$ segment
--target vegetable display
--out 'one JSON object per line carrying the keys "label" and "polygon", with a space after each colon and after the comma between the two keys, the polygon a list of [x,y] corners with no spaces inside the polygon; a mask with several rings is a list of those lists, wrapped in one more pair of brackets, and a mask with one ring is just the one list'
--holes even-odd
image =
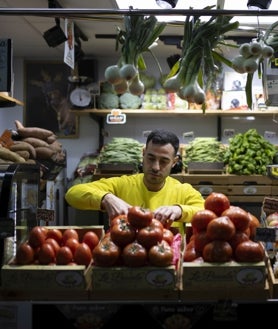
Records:
{"label": "vegetable display", "polygon": [[248,107],[252,110],[252,82],[254,73],[258,70],[259,76],[260,78],[263,67],[264,61],[272,58],[274,54],[274,50],[271,46],[267,44],[267,40],[263,37],[259,37],[257,40],[253,40],[249,43],[243,43],[239,48],[239,53],[232,61],[232,66],[235,71],[241,74],[247,73],[247,80],[246,84],[245,89],[246,98]]}
{"label": "vegetable display", "polygon": [[186,169],[190,162],[223,162],[224,155],[225,151],[225,148],[223,144],[212,137],[197,137],[188,144],[185,149],[185,156],[183,159],[183,164]]}
{"label": "vegetable display", "polygon": [[108,143],[104,146],[99,155],[99,163],[105,164],[114,163],[128,163],[135,164],[138,168],[141,163],[142,159],[142,149],[143,145],[136,140],[132,138],[122,137],[115,137]]}
{"label": "vegetable display", "polygon": [[121,48],[121,55],[117,63],[106,68],[104,73],[105,79],[113,85],[114,91],[118,94],[122,94],[128,91],[134,95],[139,95],[143,94],[145,87],[140,78],[139,70],[145,70],[146,66],[143,57],[143,53],[148,52],[152,54],[160,69],[160,66],[150,48],[156,40],[167,24],[158,22],[155,16],[134,15],[136,16],[124,15],[124,29],[118,29],[116,45],[116,49]]}
{"label": "vegetable display", "polygon": [[[265,251],[262,244],[254,240],[254,229],[260,226],[259,220],[241,207],[231,205],[230,202],[227,202],[228,198],[225,194],[212,192],[207,198],[207,204],[205,201],[205,209],[198,211],[194,214],[191,222],[192,228],[192,234],[188,240],[183,256],[184,262],[190,262],[198,259],[207,262],[226,262],[233,261],[250,263],[263,261],[265,256]],[[214,195],[216,198],[215,203],[213,199]],[[215,209],[216,213],[211,210]]]}
{"label": "vegetable display", "polygon": [[[230,61],[223,57],[218,48],[223,42],[223,35],[227,32],[238,28],[239,24],[238,21],[231,23],[232,17],[222,16],[213,16],[206,22],[201,21],[201,17],[197,16],[187,16],[184,25],[184,31],[181,57],[172,68],[170,73],[165,81],[163,85],[167,93],[176,93],[179,97],[192,103],[202,104],[203,111],[205,111],[205,91],[211,84],[215,80],[216,76],[219,72],[219,66],[221,62],[231,66]],[[205,8],[210,9],[215,6]]]}
{"label": "vegetable display", "polygon": [[48,228],[41,226],[34,226],[31,230],[27,241],[20,243],[16,251],[14,261],[14,265],[83,265],[88,266],[92,261],[92,253],[94,249],[98,244],[101,237],[97,233],[92,230],[82,231],[84,230],[77,230],[74,228],[63,229],[57,228]]}
{"label": "vegetable display", "polygon": [[229,147],[226,152],[224,156],[224,161],[228,166],[228,173],[232,174],[243,175],[248,175],[257,174],[266,175],[267,171],[267,165],[271,164],[273,163],[273,159],[276,153],[276,147],[267,140],[256,131],[256,129],[250,129],[244,133],[239,133],[237,134],[229,140]]}
{"label": "vegetable display", "polygon": [[151,266],[166,267],[175,264],[175,254],[173,245],[175,240],[175,237],[172,232],[153,217],[153,213],[149,209],[144,209],[138,206],[132,206],[129,210],[127,215],[120,215],[115,217],[111,220],[109,229],[106,234],[95,248],[93,252],[94,265],[99,266],[116,266],[139,267],[148,265]]}

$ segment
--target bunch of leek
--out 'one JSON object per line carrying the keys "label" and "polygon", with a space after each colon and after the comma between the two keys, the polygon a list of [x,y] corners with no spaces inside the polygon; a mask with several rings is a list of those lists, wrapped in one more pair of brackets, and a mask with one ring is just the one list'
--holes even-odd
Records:
{"label": "bunch of leek", "polygon": [[[134,95],[141,95],[144,91],[144,85],[139,76],[139,70],[145,70],[146,66],[142,54],[145,52],[150,52],[153,56],[156,59],[151,50],[151,47],[165,27],[166,23],[158,22],[155,16],[136,15],[132,16],[128,15],[124,17],[124,30],[118,29],[116,44],[117,51],[121,45],[121,56],[117,63],[106,68],[104,75],[106,80],[112,84],[116,93],[118,94],[122,94],[128,91]],[[159,65],[158,60],[157,63]]]}
{"label": "bunch of leek", "polygon": [[[200,16],[187,16],[184,25],[184,31],[181,57],[172,68],[168,76],[163,85],[164,88],[167,93],[172,92],[176,93],[179,97],[192,103],[202,104],[203,112],[205,112],[205,90],[216,77],[216,73],[219,74],[219,67],[215,64],[224,63],[231,67],[231,62],[222,55],[219,46],[224,44],[223,38],[225,33],[238,28],[239,22],[230,22],[233,17],[221,16],[211,16],[207,22],[201,21]],[[210,9],[215,6],[206,7]]]}

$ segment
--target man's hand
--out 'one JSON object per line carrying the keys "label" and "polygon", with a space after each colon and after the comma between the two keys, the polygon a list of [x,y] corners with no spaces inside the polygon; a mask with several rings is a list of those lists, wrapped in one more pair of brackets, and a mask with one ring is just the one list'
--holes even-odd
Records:
{"label": "man's hand", "polygon": [[180,219],[182,215],[182,210],[179,205],[176,205],[172,206],[162,206],[158,208],[154,211],[154,218],[158,219],[164,226],[165,227],[170,227],[173,221]]}
{"label": "man's hand", "polygon": [[109,221],[110,220],[119,215],[125,214],[126,216],[128,212],[128,209],[132,206],[130,205],[121,199],[110,193],[109,193],[105,195],[102,200],[102,206],[106,211],[109,217]]}

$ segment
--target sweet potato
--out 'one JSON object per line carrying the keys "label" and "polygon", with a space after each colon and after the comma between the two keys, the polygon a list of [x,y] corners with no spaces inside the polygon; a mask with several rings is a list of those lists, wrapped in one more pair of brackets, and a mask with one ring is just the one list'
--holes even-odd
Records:
{"label": "sweet potato", "polygon": [[15,152],[12,151],[4,147],[0,147],[0,157],[1,159],[10,161],[18,163],[22,163],[26,162],[26,160]]}
{"label": "sweet potato", "polygon": [[10,150],[15,152],[20,151],[28,151],[30,155],[31,158],[35,159],[36,157],[36,152],[34,146],[33,147],[30,143],[23,141],[14,141],[12,145],[9,148]]}
{"label": "sweet potato", "polygon": [[34,148],[39,147],[47,147],[50,145],[47,142],[41,139],[33,137],[27,137],[22,139],[23,141],[28,143],[32,145]]}
{"label": "sweet potato", "polygon": [[51,158],[56,152],[53,150],[51,148],[42,146],[43,147],[39,147],[35,148],[36,150],[37,159],[45,159],[43,160],[51,159]]}
{"label": "sweet potato", "polygon": [[25,161],[29,159],[30,157],[30,153],[28,151],[24,150],[20,150],[16,151],[13,151],[20,156],[25,159]]}
{"label": "sweet potato", "polygon": [[24,127],[22,123],[20,121],[16,120],[15,119],[15,123],[19,136],[23,137],[31,137],[40,138],[38,139],[46,140],[49,136],[53,135],[53,132],[50,130],[38,127]]}
{"label": "sweet potato", "polygon": [[52,142],[54,143],[49,144],[49,147],[53,150],[57,152],[61,152],[62,150],[62,144],[56,140],[57,141]]}
{"label": "sweet potato", "polygon": [[46,138],[46,140],[48,144],[51,144],[57,140],[57,136],[54,134],[51,135]]}

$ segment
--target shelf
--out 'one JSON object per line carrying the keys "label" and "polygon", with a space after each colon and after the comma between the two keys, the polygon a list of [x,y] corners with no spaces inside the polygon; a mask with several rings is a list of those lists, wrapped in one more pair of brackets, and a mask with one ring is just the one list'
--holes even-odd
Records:
{"label": "shelf", "polygon": [[10,107],[14,106],[19,105],[23,106],[24,104],[24,103],[14,98],[9,96],[8,93],[4,92],[0,92],[0,107]]}
{"label": "shelf", "polygon": [[[151,116],[155,116],[159,115],[160,117],[181,116],[190,115],[190,116],[194,115],[219,116],[250,116],[254,115],[259,116],[265,116],[278,114],[278,107],[269,109],[250,111],[252,110],[208,110],[204,113],[200,110],[159,110],[137,109],[124,109],[126,110],[121,109],[121,113],[123,113],[129,116],[144,116],[146,115]],[[105,116],[110,113],[111,113],[111,109],[73,109],[70,111],[79,116],[91,114],[90,115],[101,117]]]}

